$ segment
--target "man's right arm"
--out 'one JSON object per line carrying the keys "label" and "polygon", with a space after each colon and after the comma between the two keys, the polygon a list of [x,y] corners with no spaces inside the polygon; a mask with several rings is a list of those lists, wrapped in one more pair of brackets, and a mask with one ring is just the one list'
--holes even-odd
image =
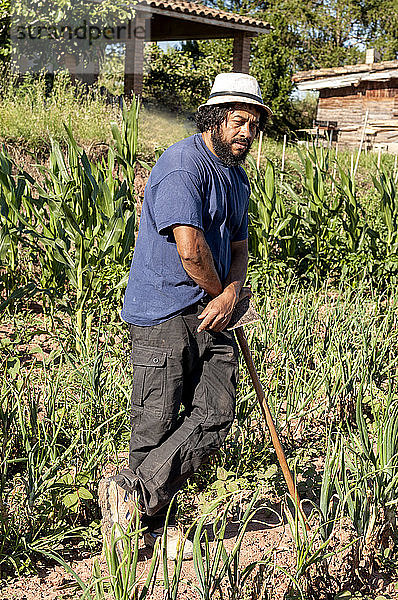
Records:
{"label": "man's right arm", "polygon": [[185,225],[177,225],[172,228],[183,267],[190,277],[213,298],[198,318],[202,320],[198,327],[198,332],[205,330],[221,331],[225,328],[230,319],[237,299],[235,291],[229,286],[224,290],[214,265],[213,256],[201,229]]}
{"label": "man's right arm", "polygon": [[221,282],[215,268],[213,257],[202,230],[193,226],[183,225],[174,225],[173,231],[178,253],[185,271],[193,280],[213,298],[221,294],[223,290]]}

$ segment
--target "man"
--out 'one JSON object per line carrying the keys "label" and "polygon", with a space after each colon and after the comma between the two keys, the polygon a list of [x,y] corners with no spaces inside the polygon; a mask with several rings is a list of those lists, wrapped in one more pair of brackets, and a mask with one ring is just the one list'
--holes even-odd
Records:
{"label": "man", "polygon": [[[133,381],[129,467],[117,475],[100,482],[99,492],[104,528],[108,531],[116,521],[125,529],[135,509],[139,510],[143,523],[148,529],[144,539],[151,545],[161,532],[167,508],[173,496],[185,482],[222,444],[233,421],[237,375],[237,347],[232,333],[226,329],[246,278],[248,255],[248,205],[250,190],[248,178],[241,166],[259,130],[263,129],[270,109],[263,104],[259,85],[253,77],[239,73],[225,73],[217,76],[207,102],[199,107],[196,120],[200,132],[175,144],[166,150],[155,165],[146,186],[139,230],[122,312],[123,319],[129,323],[132,342]],[[170,558],[175,557],[180,533],[172,526],[167,534],[167,550]],[[184,558],[192,557],[192,543],[185,541]]]}

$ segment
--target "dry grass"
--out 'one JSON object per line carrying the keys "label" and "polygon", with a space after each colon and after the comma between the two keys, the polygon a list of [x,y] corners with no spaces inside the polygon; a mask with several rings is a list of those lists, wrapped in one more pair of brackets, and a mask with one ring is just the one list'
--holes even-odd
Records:
{"label": "dry grass", "polygon": [[142,108],[140,118],[140,146],[142,151],[153,153],[156,148],[166,148],[173,143],[194,133],[196,128],[193,122],[188,120],[183,117],[170,112],[157,110],[152,108]]}
{"label": "dry grass", "polygon": [[[103,143],[108,144],[112,141],[111,122],[121,123],[121,112],[119,107],[110,105],[97,93],[88,94],[82,86],[76,87],[72,85],[67,74],[60,74],[55,80],[53,91],[48,97],[45,92],[46,85],[44,78],[34,81],[28,81],[23,85],[16,88],[15,79],[9,77],[0,84],[0,141],[20,145],[33,151],[49,148],[51,139],[62,141],[65,137],[64,123],[70,123],[78,144],[85,146]],[[172,113],[151,108],[142,108],[140,119],[140,149],[143,154],[152,154],[156,148],[164,148],[176,141],[193,133],[196,128],[193,123]]]}

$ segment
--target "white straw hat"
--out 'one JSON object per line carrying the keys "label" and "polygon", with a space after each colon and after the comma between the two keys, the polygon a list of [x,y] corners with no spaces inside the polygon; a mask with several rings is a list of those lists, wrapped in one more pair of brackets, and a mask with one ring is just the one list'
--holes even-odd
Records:
{"label": "white straw hat", "polygon": [[209,98],[206,103],[199,106],[199,108],[206,106],[227,103],[238,102],[256,105],[260,107],[266,111],[268,115],[272,115],[271,109],[263,103],[260,87],[257,81],[253,76],[243,73],[229,72],[231,73],[222,73],[216,76],[210,94]]}

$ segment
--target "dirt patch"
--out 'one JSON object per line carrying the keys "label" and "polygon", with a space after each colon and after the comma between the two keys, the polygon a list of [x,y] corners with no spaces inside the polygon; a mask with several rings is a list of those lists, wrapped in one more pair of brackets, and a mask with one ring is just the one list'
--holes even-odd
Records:
{"label": "dirt patch", "polygon": [[[249,524],[244,537],[239,557],[239,567],[241,574],[247,566],[254,562],[259,563],[247,582],[244,597],[253,600],[283,600],[294,596],[286,596],[289,587],[290,579],[287,573],[294,575],[297,555],[289,526],[280,518],[281,506],[274,511],[261,508]],[[74,578],[63,567],[43,563],[37,566],[37,574],[14,579],[6,584],[0,591],[0,600],[78,600],[83,595]],[[312,572],[312,580],[311,598],[327,599],[332,600],[337,591],[350,590],[344,583],[347,579],[347,563],[350,559],[350,550],[335,555],[329,566],[331,586],[329,591],[320,564],[317,572]],[[364,595],[356,595],[354,598],[375,599],[382,594],[383,600],[398,598],[394,582],[384,574],[375,572],[364,577]],[[177,600],[199,600],[199,594],[195,588],[198,583],[194,562],[192,560],[183,562]],[[80,578],[87,583],[91,577],[94,562],[98,561],[102,575],[105,579],[108,574],[105,558],[101,553],[90,557],[86,554],[75,560],[68,562]],[[141,539],[139,552],[137,574],[140,582],[144,581],[150,567],[153,551],[145,547]],[[226,551],[230,554],[237,539],[239,523],[231,519],[227,526],[224,541]],[[157,573],[155,587],[151,596],[151,600],[164,600],[164,579],[163,566],[160,562]],[[338,548],[346,544],[352,534],[349,528],[343,522],[338,538],[333,541],[333,547]],[[212,553],[216,549],[211,524],[206,527]],[[174,572],[174,562],[168,561],[168,575],[171,582]]]}
{"label": "dirt patch", "polygon": [[[292,539],[285,526],[278,524],[278,518],[268,511],[261,510],[250,523],[243,542],[240,557],[240,570],[255,561],[261,561],[266,554],[275,555],[280,566],[290,570],[293,566]],[[62,567],[40,564],[37,574],[12,580],[0,592],[0,599],[5,600],[68,600],[80,598],[81,594],[72,575],[68,574]],[[193,600],[199,597],[194,587],[198,583],[193,561],[184,561],[181,574],[178,598],[182,600]],[[84,557],[71,563],[72,567],[85,583],[90,579],[95,559],[99,561],[102,574],[106,577],[107,569],[105,558],[100,554],[90,557]],[[139,556],[138,574],[143,577],[147,574],[152,556],[152,551],[144,547],[141,541]],[[238,523],[231,521],[226,529],[225,546],[227,552],[231,552],[236,541]],[[273,600],[281,600],[287,588],[286,578],[277,576],[273,583]],[[164,600],[163,567],[160,564],[157,576],[157,582],[152,596],[153,600]],[[259,594],[264,575],[258,568],[252,579],[253,592],[256,588]],[[169,575],[171,579],[175,564],[170,560],[168,564]],[[214,548],[210,526],[208,526],[208,534],[210,538],[210,547]],[[258,598],[268,598],[264,594],[254,596]]]}

